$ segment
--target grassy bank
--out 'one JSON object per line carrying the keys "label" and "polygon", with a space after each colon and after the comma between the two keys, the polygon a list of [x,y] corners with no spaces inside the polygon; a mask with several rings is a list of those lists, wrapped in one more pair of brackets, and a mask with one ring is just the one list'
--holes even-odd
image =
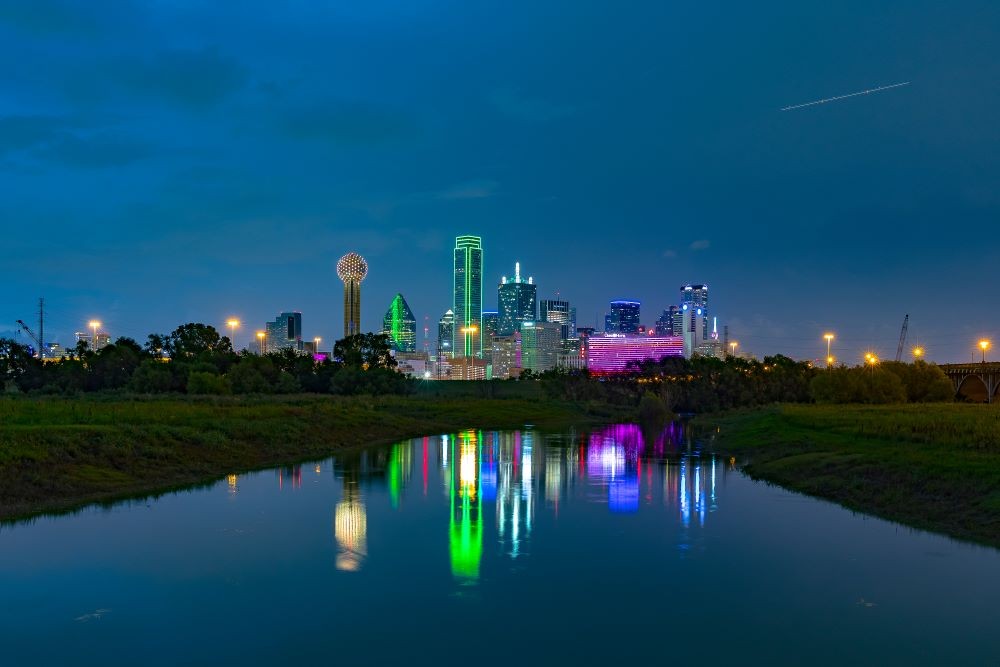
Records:
{"label": "grassy bank", "polygon": [[715,447],[743,458],[750,476],[837,502],[853,509],[958,538],[1000,547],[1000,409],[994,405],[929,404],[925,405],[860,406],[795,405],[697,418],[697,425],[718,429]]}
{"label": "grassy bank", "polygon": [[92,396],[78,399],[13,397],[0,399],[0,520],[71,509],[86,503],[142,495],[208,481],[230,473],[325,457],[339,449],[470,428],[514,428],[529,423],[542,428],[605,421],[620,417],[604,408],[562,402],[515,399],[404,397],[383,398],[311,396],[242,398],[133,398]]}

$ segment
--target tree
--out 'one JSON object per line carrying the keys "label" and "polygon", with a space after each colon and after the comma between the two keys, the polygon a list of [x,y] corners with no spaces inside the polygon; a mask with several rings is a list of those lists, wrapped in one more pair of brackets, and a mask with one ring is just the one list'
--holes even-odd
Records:
{"label": "tree", "polygon": [[208,372],[200,372],[196,371],[189,374],[187,382],[187,392],[191,394],[214,395],[227,395],[232,393],[232,388],[228,379],[223,376]]}
{"label": "tree", "polygon": [[233,391],[238,394],[267,393],[271,390],[271,385],[256,366],[244,359],[239,363],[235,364],[229,371],[227,375]]}
{"label": "tree", "polygon": [[10,339],[0,338],[0,389],[5,389],[11,383],[15,384],[20,390],[27,390],[35,387],[28,386],[30,380],[38,380],[41,362],[33,357],[29,348]]}
{"label": "tree", "polygon": [[397,367],[397,363],[391,353],[390,337],[386,334],[365,333],[349,336],[335,342],[333,353],[334,358],[345,366],[358,367],[366,369],[373,369],[378,368],[393,369]]}
{"label": "tree", "polygon": [[139,393],[165,393],[171,391],[174,383],[173,374],[163,361],[148,359],[139,364],[129,383],[129,389]]}
{"label": "tree", "polygon": [[178,327],[168,336],[153,334],[149,336],[146,347],[149,353],[165,352],[172,359],[196,357],[208,353],[217,353],[228,354],[233,352],[229,339],[221,336],[215,328],[209,325],[198,323],[188,323]]}

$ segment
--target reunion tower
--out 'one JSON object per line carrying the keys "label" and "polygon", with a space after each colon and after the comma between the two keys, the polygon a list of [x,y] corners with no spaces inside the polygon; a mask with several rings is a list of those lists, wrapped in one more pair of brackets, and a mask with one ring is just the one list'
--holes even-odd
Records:
{"label": "reunion tower", "polygon": [[367,275],[368,268],[366,260],[357,253],[351,252],[341,257],[337,264],[337,274],[344,284],[344,337],[360,334],[361,300],[361,283]]}

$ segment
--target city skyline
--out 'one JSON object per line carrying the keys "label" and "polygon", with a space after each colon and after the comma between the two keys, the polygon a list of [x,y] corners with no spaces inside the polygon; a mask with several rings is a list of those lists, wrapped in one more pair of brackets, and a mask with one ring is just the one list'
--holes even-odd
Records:
{"label": "city skyline", "polygon": [[[377,2],[342,11],[304,4],[293,9],[251,2],[239,13],[181,5],[125,0],[87,12],[56,0],[39,0],[32,18],[0,11],[0,46],[7,62],[21,64],[7,79],[7,101],[0,111],[0,218],[9,232],[0,251],[0,334],[12,334],[16,319],[32,322],[37,297],[47,298],[49,339],[65,342],[97,317],[113,332],[139,337],[189,321],[263,323],[287,307],[305,313],[310,331],[332,339],[340,327],[326,290],[336,258],[353,249],[373,264],[361,329],[378,331],[382,305],[402,290],[416,315],[437,318],[449,305],[450,278],[436,269],[459,233],[487,238],[486,285],[517,259],[533,270],[541,298],[566,298],[577,307],[579,325],[592,327],[610,299],[631,297],[651,315],[674,303],[673,285],[698,280],[714,286],[712,314],[724,314],[734,336],[755,353],[815,357],[825,330],[836,331],[844,350],[876,349],[891,357],[904,315],[911,315],[910,335],[937,361],[967,361],[979,337],[998,338],[1000,315],[988,308],[999,245],[995,122],[989,26],[1000,14],[996,4],[974,0],[959,14],[927,2],[854,11],[816,6],[800,12],[790,1],[716,14],[705,8],[638,2],[627,12],[609,14],[587,1],[491,11],[482,7],[409,7]],[[897,81],[908,86],[784,113],[780,108]],[[301,37],[277,55],[258,44],[270,40],[276,26]],[[971,315],[950,322],[924,315],[945,305]],[[803,30],[818,35],[804,50],[798,40]],[[357,68],[344,66],[360,52],[371,53]],[[590,47],[606,43],[608,57]]]}
{"label": "city skyline", "polygon": [[[927,337],[919,337],[910,332],[903,354],[903,360],[920,357],[932,362],[947,363],[963,363],[967,361],[975,361],[983,351],[980,344],[984,340],[993,341],[994,337],[990,334],[979,335],[973,340],[965,341],[967,349],[963,352],[961,344],[943,348],[952,357],[946,357],[941,354],[935,357],[935,351],[924,342]],[[335,268],[338,275],[342,267],[348,274],[361,276],[359,280],[350,280],[343,283],[343,307],[342,311],[345,334],[360,311],[360,283],[368,276],[368,265],[366,259],[351,251],[339,259]],[[682,314],[685,309],[684,304],[705,306],[699,312],[703,315],[707,315],[708,285],[688,283],[680,286],[680,294],[673,297],[674,303],[664,306],[663,310],[655,314],[646,311],[634,322],[635,326],[655,332],[658,327],[662,326],[662,317],[672,308],[678,309],[678,314]],[[257,351],[260,347],[260,343],[255,337],[264,336],[266,341],[271,338],[271,328],[276,326],[276,321],[267,320],[260,325],[251,320],[234,319],[231,314],[219,322],[208,321],[203,323],[213,325],[222,334],[231,336],[237,332],[232,327],[233,322],[237,322],[240,333],[244,333],[246,338],[240,340],[237,335],[238,344],[236,348]],[[896,347],[894,341],[887,341],[880,345],[869,344],[855,345],[856,341],[843,341],[840,335],[833,335],[833,340],[837,340],[835,350],[837,363],[856,364],[864,364],[873,353],[879,358],[891,358],[892,348]],[[825,363],[824,340],[837,327],[827,327],[814,344],[812,352],[799,354],[782,348],[772,352],[763,352],[758,349],[750,348],[743,342],[735,343],[740,345],[739,354],[747,354],[760,358],[769,354],[782,354],[797,359]],[[489,327],[483,326],[487,314],[497,317],[499,311],[486,311],[484,294],[480,298],[479,324],[475,325],[483,357],[487,359],[488,341],[483,335]],[[629,304],[633,307],[641,307],[641,301],[615,299],[609,301],[610,309],[605,308],[603,320],[595,312],[595,329],[600,332],[605,331],[618,304]],[[485,288],[487,279],[481,275],[485,270],[485,263],[482,258],[483,239],[477,236],[460,235],[455,238],[457,244],[469,245],[479,252],[478,265],[483,288]],[[337,334],[331,339],[311,334],[326,332],[318,328],[303,328],[301,311],[296,309],[298,344],[301,348],[303,332],[319,346],[319,340],[327,340],[330,348],[335,339],[341,337]],[[80,339],[88,339],[89,333],[79,331],[79,325],[71,336],[63,340],[58,339],[59,332],[46,336],[46,341],[67,350]],[[109,331],[109,326],[103,322],[98,322],[101,335],[108,343],[120,336],[134,337],[142,343],[149,332],[133,334],[129,332]],[[705,337],[699,337],[693,346],[688,344],[685,349],[698,347],[701,341],[708,341],[713,329],[713,321],[718,321],[718,315],[712,315],[704,318],[702,329]],[[363,318],[358,332],[384,332],[387,313],[384,313],[372,328],[367,328]],[[0,338],[5,336],[17,340],[23,339],[31,346],[32,342],[24,336],[25,332],[15,327],[7,332],[0,329]],[[501,274],[499,287],[520,281],[519,268],[520,262],[515,262],[515,278],[505,283],[507,276]],[[428,335],[427,342],[435,341],[434,350],[437,355],[442,351],[439,336],[441,332],[440,325],[437,329],[437,335]],[[413,330],[412,334],[415,348],[423,349],[424,338],[419,338],[416,329],[416,316],[412,322]],[[536,321],[546,321],[538,314],[537,305],[543,300],[540,294],[547,294],[544,290],[539,293],[534,293],[533,300],[536,304]],[[733,332],[731,341],[746,340],[753,341],[757,337],[753,335],[737,335]],[[524,284],[536,289],[538,286],[532,278],[524,279]],[[390,310],[400,295],[397,291],[391,299]],[[452,340],[461,335],[455,327]],[[458,246],[453,250],[454,260],[458,257]],[[722,333],[720,324],[720,330],[715,332],[721,340]],[[558,300],[544,299],[553,303],[562,303]],[[279,319],[292,313],[283,312]],[[51,316],[46,306],[46,319]],[[52,331],[51,325],[46,324],[47,331]],[[89,326],[93,326],[96,321],[90,320]],[[453,264],[453,282],[456,275]],[[325,319],[322,315],[316,319],[321,321]],[[617,330],[608,330],[612,333],[618,333]],[[343,276],[337,275],[338,279],[343,280]],[[177,324],[168,326],[171,330]],[[579,327],[587,327],[582,322]],[[911,319],[907,313],[906,320]],[[805,339],[795,339],[800,342]]]}

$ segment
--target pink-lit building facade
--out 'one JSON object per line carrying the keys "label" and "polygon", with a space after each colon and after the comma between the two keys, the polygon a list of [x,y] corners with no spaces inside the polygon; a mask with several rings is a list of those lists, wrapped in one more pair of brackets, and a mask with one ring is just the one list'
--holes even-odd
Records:
{"label": "pink-lit building facade", "polygon": [[625,372],[629,362],[652,360],[657,361],[664,357],[684,357],[684,339],[680,337],[666,336],[647,336],[605,335],[586,338],[585,347],[587,367],[594,374],[609,374]]}

